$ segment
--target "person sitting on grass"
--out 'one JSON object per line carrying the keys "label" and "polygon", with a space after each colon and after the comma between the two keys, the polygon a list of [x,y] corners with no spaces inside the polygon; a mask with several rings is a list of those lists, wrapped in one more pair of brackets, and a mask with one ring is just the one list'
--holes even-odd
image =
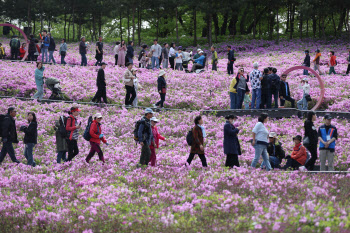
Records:
{"label": "person sitting on grass", "polygon": [[298,136],[293,137],[293,142],[294,140],[295,145],[291,154],[291,155],[286,156],[287,162],[285,166],[282,169],[286,170],[290,168],[294,169],[292,170],[296,170],[300,167],[305,165],[307,158],[307,153],[306,149],[302,144],[302,138],[300,135],[296,135]]}
{"label": "person sitting on grass", "polygon": [[194,60],[194,64],[193,64],[191,72],[195,72],[195,70],[199,69],[203,69],[205,65],[204,63],[205,59],[204,52],[202,51],[199,52],[200,56],[200,57]]}
{"label": "person sitting on grass", "polygon": [[[282,143],[277,140],[277,134],[274,132],[270,132],[269,135],[269,143],[267,149],[267,151],[269,155],[269,160],[272,168],[281,168],[280,165],[282,161],[285,157],[285,152],[282,147]],[[264,166],[264,161],[261,165],[261,168],[265,167]]]}

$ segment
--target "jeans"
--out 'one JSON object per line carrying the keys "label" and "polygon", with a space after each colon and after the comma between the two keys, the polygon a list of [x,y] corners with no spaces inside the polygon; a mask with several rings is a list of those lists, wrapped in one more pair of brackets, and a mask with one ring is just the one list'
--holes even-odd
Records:
{"label": "jeans", "polygon": [[77,140],[71,140],[67,139],[68,151],[68,157],[67,161],[72,161],[73,158],[78,154],[79,154],[79,150],[77,144]]}
{"label": "jeans", "polygon": [[[207,166],[206,158],[204,154],[198,154],[199,157],[202,163],[203,168],[204,167],[208,167]],[[195,155],[194,153],[190,153],[190,154],[187,160],[188,164],[190,165]]]}
{"label": "jeans", "polygon": [[330,150],[321,150],[319,151],[320,155],[320,171],[325,171],[326,169],[325,165],[326,161],[327,159],[328,161],[328,171],[334,171],[333,161],[334,159],[334,152],[330,152]]}
{"label": "jeans", "polygon": [[160,96],[161,100],[156,103],[156,106],[158,106],[162,108],[163,106],[164,108],[164,105],[166,93],[160,93]]}
{"label": "jeans", "polygon": [[43,63],[47,63],[48,61],[48,48],[43,48],[41,49],[42,57],[42,61]]}
{"label": "jeans", "polygon": [[13,60],[17,60],[18,58],[19,53],[19,49],[13,48],[11,48],[11,59]]}
{"label": "jeans", "polygon": [[271,95],[270,100],[271,98],[271,104],[272,102],[272,95],[274,98],[274,108],[278,108],[278,103],[279,95],[278,97],[279,91],[277,90],[271,90]]}
{"label": "jeans", "polygon": [[309,75],[308,70],[304,69],[303,71],[303,75]]}
{"label": "jeans", "polygon": [[163,67],[161,68],[166,69],[168,68],[168,59],[163,59],[162,65]]}
{"label": "jeans", "polygon": [[152,65],[152,69],[154,69],[156,67],[158,70],[159,68],[159,61],[158,57],[152,56],[151,61]]}
{"label": "jeans", "polygon": [[334,67],[330,67],[329,71],[329,75],[333,73],[336,74]]}
{"label": "jeans", "polygon": [[268,171],[272,169],[272,168],[269,161],[269,157],[267,151],[267,146],[262,144],[256,144],[254,145],[255,151],[255,156],[252,162],[251,167],[255,168],[260,158],[261,155],[262,157],[264,162],[266,166],[266,170]]}
{"label": "jeans", "polygon": [[67,158],[66,157],[66,151],[59,151],[57,155],[57,163],[61,163],[61,158],[63,161],[64,162],[65,162]]}
{"label": "jeans", "polygon": [[[126,90],[125,105],[132,105],[133,102],[136,97],[136,94],[134,86],[131,86],[125,85]],[[131,94],[131,98],[130,96]]]}
{"label": "jeans", "polygon": [[212,65],[212,70],[215,71],[213,70],[217,71],[217,64],[214,62]]}
{"label": "jeans", "polygon": [[318,64],[314,64],[314,70],[317,71],[318,69],[319,73],[319,74],[323,74],[321,70],[320,69],[320,65]]}
{"label": "jeans", "polygon": [[305,97],[305,93],[303,97],[303,98],[297,102],[298,109],[301,110],[308,110],[308,103]]}
{"label": "jeans", "polygon": [[[260,109],[261,99],[261,88],[255,88],[257,89],[252,89],[252,103],[251,108],[254,109]],[[255,107],[255,103],[256,101],[256,105]]]}
{"label": "jeans", "polygon": [[[270,164],[272,168],[280,168],[280,161],[277,157],[273,156],[270,156],[269,158]],[[261,165],[261,167],[262,169],[265,165],[264,160]]]}
{"label": "jeans", "polygon": [[234,62],[231,61],[227,66],[227,71],[229,75],[232,74],[233,74],[233,66]]}
{"label": "jeans", "polygon": [[34,53],[36,52],[29,52],[28,55],[28,61],[35,61],[35,57]]}
{"label": "jeans", "polygon": [[43,85],[39,85],[41,86],[37,86],[37,91],[34,95],[34,97],[33,95],[34,99],[37,99],[42,100],[43,98],[43,91],[44,93],[43,89]]}
{"label": "jeans", "polygon": [[283,105],[284,107],[285,103],[286,100],[291,102],[291,108],[295,108],[295,99],[294,99],[289,96],[287,96],[282,99],[280,99],[280,103],[282,107]]}
{"label": "jeans", "polygon": [[181,70],[182,71],[183,70],[182,65],[182,63],[176,63],[175,70]]}
{"label": "jeans", "polygon": [[[244,108],[245,110],[249,110],[250,108],[249,109],[250,105],[249,107],[250,103],[248,102],[246,103],[244,103]],[[253,109],[253,108],[252,107],[252,109]]]}
{"label": "jeans", "polygon": [[86,54],[83,54],[82,52],[81,57],[81,66],[87,66],[87,59]]}
{"label": "jeans", "polygon": [[3,142],[3,145],[0,156],[0,164],[2,163],[7,153],[8,153],[13,163],[14,162],[19,163],[19,162],[15,156],[15,153],[12,142],[8,141],[7,142]]}
{"label": "jeans", "polygon": [[151,154],[151,150],[148,144],[144,142],[144,144],[141,149],[141,153],[140,162],[141,165],[145,165],[147,166],[150,160]]}
{"label": "jeans", "polygon": [[133,58],[129,57],[126,57],[128,62],[132,64],[133,64]]}
{"label": "jeans", "polygon": [[104,164],[105,162],[104,158],[103,153],[98,143],[92,142],[90,141],[91,148],[89,153],[87,157],[86,158],[86,162],[89,163],[89,162],[96,152],[97,153],[98,153],[99,158]]}
{"label": "jeans", "polygon": [[51,60],[52,60],[55,65],[56,63],[56,62],[53,55],[54,51],[49,51],[49,61],[48,61],[50,64]]}
{"label": "jeans", "polygon": [[237,154],[227,154],[225,165],[227,167],[233,168],[233,166],[240,167],[239,163],[238,156]]}
{"label": "jeans", "polygon": [[238,94],[236,93],[230,92],[230,101],[231,101],[230,105],[230,109],[237,109],[238,105]]}
{"label": "jeans", "polygon": [[106,88],[98,88],[98,89],[95,95],[92,100],[92,102],[95,102],[97,99],[97,103],[101,103],[101,98],[103,99],[104,103],[108,104],[107,103],[106,90]]}
{"label": "jeans", "polygon": [[270,90],[266,90],[268,91],[263,91],[265,92],[261,94],[261,103],[260,108],[262,109],[266,109],[264,108],[268,109],[271,108],[271,100],[272,102]]}
{"label": "jeans", "polygon": [[27,160],[27,165],[29,165],[35,167],[36,165],[36,164],[33,159],[33,151],[35,144],[33,143],[27,143],[26,145],[25,143],[24,155]]}
{"label": "jeans", "polygon": [[61,64],[67,64],[65,61],[65,55],[61,55]]}
{"label": "jeans", "polygon": [[241,89],[237,89],[238,98],[238,102],[237,109],[242,109],[243,102],[245,93],[245,90]]}

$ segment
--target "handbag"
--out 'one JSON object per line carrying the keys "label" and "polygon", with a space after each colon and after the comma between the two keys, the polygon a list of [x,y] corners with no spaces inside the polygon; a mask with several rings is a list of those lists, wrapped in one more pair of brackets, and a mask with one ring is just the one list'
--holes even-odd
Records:
{"label": "handbag", "polygon": [[162,87],[162,92],[161,90],[162,94],[166,94],[166,88],[164,87]]}
{"label": "handbag", "polygon": [[61,51],[61,56],[66,56],[66,51]]}
{"label": "handbag", "polygon": [[308,102],[312,101],[312,99],[310,95],[308,93],[306,96],[305,94],[305,98]]}
{"label": "handbag", "polygon": [[308,136],[306,136],[305,138],[304,136],[303,143],[304,146],[309,146],[310,142],[310,140]]}

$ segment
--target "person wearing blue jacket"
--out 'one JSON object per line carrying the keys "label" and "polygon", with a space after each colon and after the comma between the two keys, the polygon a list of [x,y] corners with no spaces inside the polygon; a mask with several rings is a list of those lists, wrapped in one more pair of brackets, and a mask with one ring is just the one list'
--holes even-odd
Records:
{"label": "person wearing blue jacket", "polygon": [[233,124],[234,122],[237,118],[238,117],[234,115],[230,115],[225,117],[226,121],[227,120],[224,126],[224,144],[223,142],[224,148],[224,152],[227,156],[225,164],[226,168],[227,167],[233,168],[233,166],[239,167],[239,164],[238,155],[241,155],[241,150],[237,135],[238,134],[240,130],[239,128],[234,126]]}
{"label": "person wearing blue jacket", "polygon": [[43,67],[42,62],[37,62],[37,69],[35,71],[35,82],[37,87],[37,91],[32,98],[40,100],[43,98],[43,93],[44,93],[43,89],[44,81],[44,77],[43,72],[44,74],[45,67]]}
{"label": "person wearing blue jacket", "polygon": [[153,116],[153,110],[149,108],[146,109],[145,110],[145,114],[141,119],[137,134],[138,138],[138,141],[142,147],[141,150],[140,163],[138,166],[143,165],[147,166],[150,160],[151,152],[150,148],[151,142],[154,147],[155,143],[151,127],[151,123],[150,120]]}
{"label": "person wearing blue jacket", "polygon": [[204,53],[201,49],[201,51],[199,51],[200,57],[194,60],[193,66],[192,67],[191,72],[193,72],[197,69],[203,69],[205,65],[205,60],[206,56],[205,58]]}
{"label": "person wearing blue jacket", "polygon": [[[303,64],[303,66],[310,67],[310,61],[309,50],[305,50],[305,56]],[[303,74],[304,75],[309,75],[308,72],[308,70],[304,69]]]}
{"label": "person wearing blue jacket", "polygon": [[48,50],[50,43],[50,38],[47,34],[47,31],[45,30],[43,30],[42,35],[43,36],[41,41],[42,43],[41,51],[42,55],[42,61],[43,63],[47,63],[48,61]]}
{"label": "person wearing blue jacket", "polygon": [[231,48],[231,46],[227,46],[228,53],[228,57],[227,70],[229,75],[232,74],[233,74],[233,65],[235,60],[234,56],[234,52]]}

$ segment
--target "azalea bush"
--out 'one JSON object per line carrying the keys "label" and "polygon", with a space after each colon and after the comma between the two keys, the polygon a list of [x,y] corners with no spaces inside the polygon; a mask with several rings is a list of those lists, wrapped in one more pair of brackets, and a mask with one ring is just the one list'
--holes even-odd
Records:
{"label": "azalea bush", "polygon": [[[17,106],[16,128],[26,124],[26,112],[33,111],[37,113],[38,125],[38,143],[34,150],[34,159],[37,164],[34,168],[26,165],[26,160],[23,155],[23,133],[18,132],[20,143],[15,144],[16,157],[22,162],[18,165],[12,163],[7,155],[0,167],[0,217],[1,232],[179,232],[350,232],[349,175],[311,174],[297,171],[287,172],[276,170],[269,172],[249,167],[254,156],[254,149],[250,144],[251,132],[258,119],[247,116],[239,118],[234,124],[243,128],[238,136],[243,153],[239,157],[241,168],[230,169],[224,168],[225,158],[223,151],[223,126],[226,119],[209,115],[203,117],[207,135],[205,142],[205,152],[209,168],[203,168],[197,155],[190,166],[184,166],[190,150],[185,139],[186,134],[194,124],[193,119],[200,112],[170,111],[154,113],[160,120],[158,127],[159,131],[167,140],[160,142],[160,147],[157,151],[157,167],[137,168],[140,156],[140,146],[134,142],[132,131],[135,123],[143,114],[143,110],[114,107],[101,108],[84,105],[78,105],[82,111],[77,120],[82,121],[81,135],[87,123],[88,116],[101,112],[103,116],[102,130],[110,145],[102,145],[106,162],[104,166],[96,154],[88,165],[85,161],[89,148],[89,143],[80,136],[78,143],[80,152],[70,163],[56,164],[56,155],[54,123],[61,115],[66,115],[71,106],[63,103],[39,104],[35,101],[21,101],[13,99],[0,99],[0,111],[5,112],[9,106]],[[298,134],[303,135],[303,120],[293,117],[278,120],[272,119],[266,124],[268,129],[277,133],[280,141],[287,154],[291,153],[293,146],[292,137]],[[338,129],[339,138],[337,141],[335,163],[336,170],[349,170],[350,166],[349,121],[335,118],[332,122]],[[322,124],[322,118],[318,118],[315,123],[316,128]]]}

